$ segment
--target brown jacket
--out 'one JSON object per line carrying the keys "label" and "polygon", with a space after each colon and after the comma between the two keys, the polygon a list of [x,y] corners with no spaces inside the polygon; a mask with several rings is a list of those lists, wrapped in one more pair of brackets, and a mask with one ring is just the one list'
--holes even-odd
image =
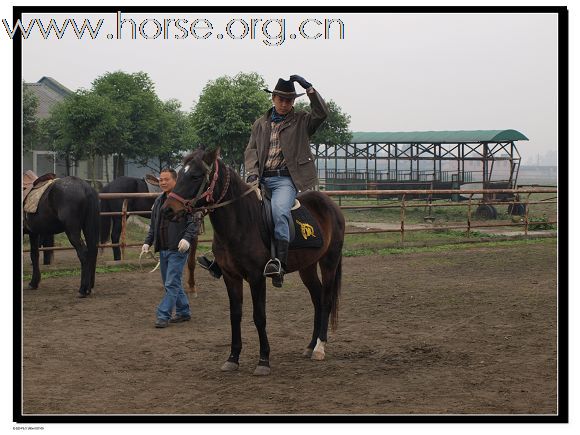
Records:
{"label": "brown jacket", "polygon": [[[299,191],[303,191],[314,187],[318,182],[315,160],[310,150],[310,138],[328,115],[328,109],[322,97],[314,89],[314,93],[306,93],[311,102],[311,113],[291,111],[286,118],[280,132],[280,142],[285,161],[293,181]],[[249,142],[245,151],[245,164],[246,176],[254,174],[261,176],[264,169],[270,143],[271,123],[270,118],[273,109],[270,109],[261,117],[254,122]]]}

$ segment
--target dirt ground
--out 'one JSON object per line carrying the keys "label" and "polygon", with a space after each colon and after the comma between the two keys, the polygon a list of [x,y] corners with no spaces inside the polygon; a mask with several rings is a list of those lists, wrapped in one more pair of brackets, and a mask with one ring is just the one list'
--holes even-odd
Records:
{"label": "dirt ground", "polygon": [[325,361],[317,362],[301,356],[310,336],[313,313],[310,299],[297,274],[288,275],[283,289],[268,288],[267,309],[272,371],[269,377],[251,376],[258,358],[258,338],[253,323],[249,290],[246,286],[242,331],[244,343],[239,372],[223,373],[218,370],[229,354],[230,334],[228,301],[224,284],[198,269],[199,296],[191,299],[193,320],[163,329],[154,329],[155,308],[161,298],[160,275],[139,271],[98,275],[93,295],[86,299],[77,299],[79,277],[45,279],[38,290],[23,290],[23,414],[553,414],[557,413],[557,328],[556,242],[545,242],[497,248],[476,247],[444,253],[417,253],[344,259],[342,292],[338,330],[330,334]]}

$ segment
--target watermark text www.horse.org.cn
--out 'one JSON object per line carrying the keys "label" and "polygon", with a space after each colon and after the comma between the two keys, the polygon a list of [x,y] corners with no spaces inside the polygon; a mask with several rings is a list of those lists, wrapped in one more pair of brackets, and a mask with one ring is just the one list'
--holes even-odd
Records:
{"label": "watermark text www.horse.org.cn", "polygon": [[289,40],[345,40],[345,23],[341,18],[318,17],[306,17],[298,19],[296,23],[290,23],[287,18],[229,17],[221,20],[193,17],[138,18],[134,15],[129,15],[118,10],[113,19],[100,18],[96,19],[63,17],[18,19],[12,26],[7,19],[2,19],[2,23],[8,37],[12,39],[19,36],[25,40],[37,34],[44,39],[62,39],[67,36],[79,39],[93,40],[105,38],[111,40],[163,39],[168,40],[206,40],[211,39],[224,40],[258,40],[269,46],[280,46]]}

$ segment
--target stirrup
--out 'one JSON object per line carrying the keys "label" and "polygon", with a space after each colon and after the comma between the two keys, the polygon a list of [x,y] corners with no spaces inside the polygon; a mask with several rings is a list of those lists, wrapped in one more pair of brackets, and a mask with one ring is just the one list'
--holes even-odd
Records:
{"label": "stirrup", "polygon": [[[263,276],[266,277],[277,277],[283,275],[283,271],[281,263],[279,259],[277,258],[273,258],[275,259],[270,259],[266,264],[263,272]],[[268,267],[272,265],[278,269],[275,271],[267,271]]]}

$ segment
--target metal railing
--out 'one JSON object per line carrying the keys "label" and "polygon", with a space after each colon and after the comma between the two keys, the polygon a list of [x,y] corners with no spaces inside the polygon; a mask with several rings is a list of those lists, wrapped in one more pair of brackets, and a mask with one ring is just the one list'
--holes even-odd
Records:
{"label": "metal railing", "polygon": [[[536,204],[556,204],[557,196],[548,200],[536,201],[529,200],[531,195],[552,193],[557,195],[557,188],[535,188],[531,189],[486,189],[465,191],[464,190],[353,190],[320,191],[328,196],[337,198],[341,209],[367,209],[400,208],[400,227],[389,229],[349,230],[345,234],[362,234],[400,232],[402,244],[405,240],[405,233],[417,231],[435,231],[465,229],[469,238],[473,229],[500,227],[523,227],[523,235],[528,236],[530,224],[536,224],[529,221],[529,206]],[[406,214],[408,209],[414,207],[428,207],[430,216],[432,208],[441,207],[456,207],[459,206],[467,207],[466,220],[465,224],[422,226],[406,225]],[[141,243],[127,243],[127,220],[129,216],[134,215],[146,216],[151,214],[151,210],[137,211],[128,211],[128,200],[134,198],[156,198],[159,193],[99,193],[100,200],[115,199],[124,199],[121,212],[101,212],[101,216],[121,216],[121,233],[119,243],[98,244],[98,248],[117,247],[121,248],[121,259],[125,259],[125,249],[129,247],[141,247]],[[525,211],[521,222],[495,222],[487,221],[475,223],[473,218],[474,208],[483,204],[488,205],[511,205],[522,204]],[[342,199],[347,198],[371,198],[382,197],[391,195],[398,197],[395,203],[375,205],[342,205]],[[456,194],[468,197],[465,201],[453,202],[433,202],[432,197],[443,194]],[[486,195],[492,197],[497,194],[510,194],[515,199],[508,201],[482,201],[473,197],[477,195]],[[39,251],[62,250],[70,250],[74,247],[42,247]],[[409,199],[408,196],[427,196],[424,200]],[[557,221],[545,220],[544,224],[557,224]],[[212,242],[212,239],[199,239],[200,243]]]}

